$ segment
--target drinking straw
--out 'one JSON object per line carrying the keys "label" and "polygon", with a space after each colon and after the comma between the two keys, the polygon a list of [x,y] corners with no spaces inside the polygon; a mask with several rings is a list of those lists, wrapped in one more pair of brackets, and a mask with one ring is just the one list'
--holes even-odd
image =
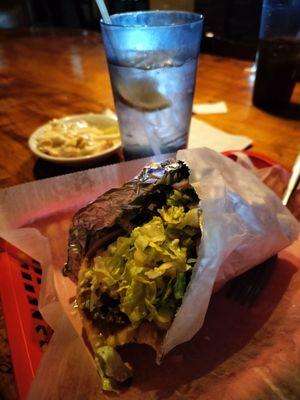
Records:
{"label": "drinking straw", "polygon": [[108,11],[105,4],[104,0],[96,0],[97,5],[102,16],[104,23],[108,24],[112,24]]}

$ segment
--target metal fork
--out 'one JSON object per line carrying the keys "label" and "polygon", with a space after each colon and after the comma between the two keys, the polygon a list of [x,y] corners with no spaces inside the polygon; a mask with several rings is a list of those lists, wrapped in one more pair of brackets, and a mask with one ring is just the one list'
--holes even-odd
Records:
{"label": "metal fork", "polygon": [[[253,305],[268,282],[276,265],[277,254],[262,263],[237,277],[232,280],[226,293],[226,297],[236,301],[245,306],[249,307]],[[297,156],[288,185],[282,199],[282,203],[286,206],[292,194],[299,184],[300,172],[300,152]]]}

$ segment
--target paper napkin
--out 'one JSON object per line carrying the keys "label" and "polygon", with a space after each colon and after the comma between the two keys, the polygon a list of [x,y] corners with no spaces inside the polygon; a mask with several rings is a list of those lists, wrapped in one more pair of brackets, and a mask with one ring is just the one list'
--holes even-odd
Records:
{"label": "paper napkin", "polygon": [[205,103],[193,104],[193,106],[192,110],[194,114],[220,114],[227,113],[228,111],[227,105],[225,101],[221,101],[219,102],[209,103]]}
{"label": "paper napkin", "polygon": [[206,147],[214,150],[220,152],[231,150],[243,150],[252,145],[252,140],[246,136],[234,135],[225,132],[207,123],[196,118],[192,117],[191,121],[189,137],[188,148],[193,148]]}

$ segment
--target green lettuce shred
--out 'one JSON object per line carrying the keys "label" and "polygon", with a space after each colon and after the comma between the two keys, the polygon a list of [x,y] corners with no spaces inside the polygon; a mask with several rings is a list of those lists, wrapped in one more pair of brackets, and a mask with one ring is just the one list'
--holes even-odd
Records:
{"label": "green lettuce shred", "polygon": [[132,369],[128,364],[123,362],[119,354],[113,347],[109,346],[102,346],[97,349],[95,353],[95,360],[98,372],[101,378],[102,382],[102,386],[103,390],[107,391],[111,391],[118,392],[118,388],[120,384],[126,381],[132,377]]}
{"label": "green lettuce shred", "polygon": [[90,293],[89,306],[91,313],[96,308],[103,293],[118,302],[119,310],[127,316],[132,325],[136,327],[143,321],[152,321],[161,329],[168,329],[176,311],[181,302],[185,292],[188,281],[188,274],[196,260],[195,256],[196,239],[200,237],[200,230],[198,214],[198,207],[189,195],[178,190],[173,190],[168,199],[166,206],[158,210],[155,216],[148,222],[134,229],[128,237],[120,237],[108,247],[104,253],[95,257],[91,269],[86,273],[83,287],[88,282],[90,286]]}

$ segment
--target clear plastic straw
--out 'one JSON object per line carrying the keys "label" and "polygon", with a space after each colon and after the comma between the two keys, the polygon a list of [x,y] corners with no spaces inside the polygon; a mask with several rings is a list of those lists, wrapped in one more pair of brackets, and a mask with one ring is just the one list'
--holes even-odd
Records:
{"label": "clear plastic straw", "polygon": [[108,24],[112,24],[108,11],[105,4],[104,0],[96,0],[96,2],[102,16],[104,23]]}

